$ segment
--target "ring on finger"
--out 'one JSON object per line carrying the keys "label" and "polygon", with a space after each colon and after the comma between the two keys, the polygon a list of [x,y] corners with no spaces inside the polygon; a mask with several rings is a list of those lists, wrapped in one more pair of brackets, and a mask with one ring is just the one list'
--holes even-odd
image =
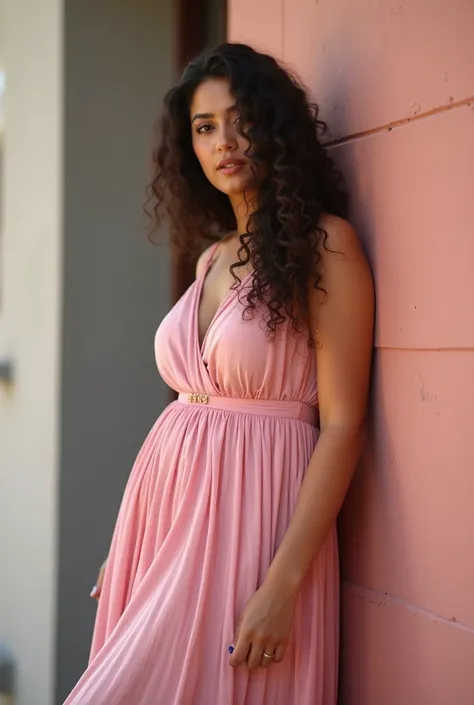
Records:
{"label": "ring on finger", "polygon": [[265,652],[263,652],[263,658],[269,659],[273,659],[274,657],[274,653],[272,654],[268,654]]}

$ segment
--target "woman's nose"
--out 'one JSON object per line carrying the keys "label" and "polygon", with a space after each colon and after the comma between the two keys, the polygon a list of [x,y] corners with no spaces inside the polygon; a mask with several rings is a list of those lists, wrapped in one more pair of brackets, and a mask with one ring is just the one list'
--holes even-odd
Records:
{"label": "woman's nose", "polygon": [[231,127],[224,127],[219,131],[216,146],[218,151],[222,151],[222,152],[234,150],[237,148],[237,140],[235,132]]}

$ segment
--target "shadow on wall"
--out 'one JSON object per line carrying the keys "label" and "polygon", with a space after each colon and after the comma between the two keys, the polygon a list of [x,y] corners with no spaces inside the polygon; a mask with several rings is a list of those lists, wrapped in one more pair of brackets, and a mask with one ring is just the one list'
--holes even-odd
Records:
{"label": "shadow on wall", "polygon": [[[366,439],[363,452],[338,522],[341,566],[341,645],[339,699],[340,705],[359,704],[361,695],[377,697],[391,689],[394,694],[399,690],[396,683],[374,683],[374,675],[378,672],[386,676],[391,669],[386,666],[393,661],[395,649],[408,647],[409,653],[410,681],[415,684],[420,663],[420,649],[413,630],[407,645],[406,623],[399,623],[399,633],[385,633],[383,613],[374,612],[373,605],[385,611],[384,593],[380,591],[380,576],[385,577],[384,583],[392,584],[391,554],[395,546],[398,554],[403,553],[406,567],[414,565],[410,555],[410,538],[407,527],[393,430],[390,425],[394,417],[387,408],[397,403],[392,397],[393,383],[386,383],[398,376],[398,371],[390,366],[375,347],[374,353]],[[351,115],[341,96],[338,112],[338,132],[347,136],[330,149],[330,153],[340,167],[346,179],[351,201],[351,220],[363,242],[374,276],[376,292],[378,288],[377,275],[378,247],[384,234],[380,232],[378,215],[384,208],[394,208],[382,200],[380,191],[374,192],[374,183],[379,177],[366,162],[361,170],[361,153],[357,148],[359,139],[350,140]],[[409,578],[404,577],[404,584],[410,593]],[[390,309],[396,317],[396,299]],[[387,201],[393,199],[393,194],[386,193]]]}
{"label": "shadow on wall", "polygon": [[[403,506],[402,493],[397,481],[398,473],[396,453],[387,421],[388,396],[385,392],[378,355],[375,353],[367,437],[365,447],[339,520],[342,589],[340,695],[340,704],[357,703],[361,693],[373,692],[377,687],[372,681],[376,672],[386,674],[393,655],[392,650],[409,646],[411,679],[414,684],[418,667],[419,648],[414,640],[415,632],[410,633],[410,644],[406,643],[405,623],[400,623],[400,633],[394,633],[392,620],[390,633],[383,633],[384,614],[373,611],[373,606],[385,612],[387,593],[382,592],[374,579],[381,575],[390,576],[393,571],[390,567],[393,543],[397,545],[397,552],[404,552],[407,566],[412,564],[410,556],[410,538],[406,530],[407,524],[401,510]],[[393,688],[396,693],[396,684],[385,684],[383,688]]]}
{"label": "shadow on wall", "polygon": [[[390,367],[375,348],[374,353],[366,441],[353,481],[338,521],[341,569],[341,634],[339,705],[360,705],[362,696],[387,693],[387,689],[399,690],[396,684],[377,684],[372,681],[378,670],[386,676],[396,645],[409,648],[409,677],[415,684],[420,663],[420,648],[414,631],[410,635],[410,645],[406,644],[405,622],[399,624],[399,634],[392,632],[385,634],[380,612],[374,612],[374,603],[381,610],[385,609],[384,593],[375,590],[378,576],[391,577],[394,569],[391,565],[392,546],[403,555],[407,566],[412,566],[407,520],[403,512],[403,498],[393,431],[390,426],[394,414],[388,414],[388,405],[396,403],[391,397],[392,384],[386,383],[399,373]],[[363,75],[362,67],[370,65],[370,57],[365,55],[361,41],[343,25],[347,20],[340,16],[337,25],[338,36],[325,36],[326,55],[330,56],[340,43],[338,37],[344,38],[344,64],[336,79],[329,71],[324,79],[318,73],[313,82],[317,84],[322,96],[328,96],[328,103],[321,102],[321,117],[328,122],[329,153],[344,174],[350,196],[351,210],[350,219],[362,240],[373,272],[377,292],[377,263],[383,235],[379,227],[384,209],[393,210],[393,193],[382,194],[374,187],[380,175],[365,161],[361,169],[362,151],[358,148],[359,142],[373,137],[352,138],[356,115],[360,118],[360,104],[355,110],[355,102],[361,100],[350,80],[352,76]],[[391,310],[396,315],[397,301],[393,300]],[[375,105],[378,99],[375,95],[368,103]],[[365,98],[369,97],[367,85],[364,90]],[[409,591],[408,578],[403,582]],[[347,39],[354,36],[353,46]]]}

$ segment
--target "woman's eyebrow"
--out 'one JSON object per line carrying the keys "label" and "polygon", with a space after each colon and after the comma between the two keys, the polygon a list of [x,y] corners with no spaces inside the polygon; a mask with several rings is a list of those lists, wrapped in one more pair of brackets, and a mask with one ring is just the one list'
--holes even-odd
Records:
{"label": "woman's eyebrow", "polygon": [[[202,119],[210,119],[215,118],[215,114],[211,113],[196,113],[192,118],[191,122],[192,124],[195,120]],[[225,109],[227,110],[224,111],[227,113],[235,112],[237,108],[235,104]]]}

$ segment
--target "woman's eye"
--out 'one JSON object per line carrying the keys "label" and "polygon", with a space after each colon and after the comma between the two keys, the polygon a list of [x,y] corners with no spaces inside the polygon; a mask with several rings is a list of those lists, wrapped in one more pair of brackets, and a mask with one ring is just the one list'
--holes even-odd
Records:
{"label": "woman's eye", "polygon": [[199,126],[196,131],[196,132],[200,134],[209,132],[212,128],[212,126],[208,124],[204,124],[204,125]]}

